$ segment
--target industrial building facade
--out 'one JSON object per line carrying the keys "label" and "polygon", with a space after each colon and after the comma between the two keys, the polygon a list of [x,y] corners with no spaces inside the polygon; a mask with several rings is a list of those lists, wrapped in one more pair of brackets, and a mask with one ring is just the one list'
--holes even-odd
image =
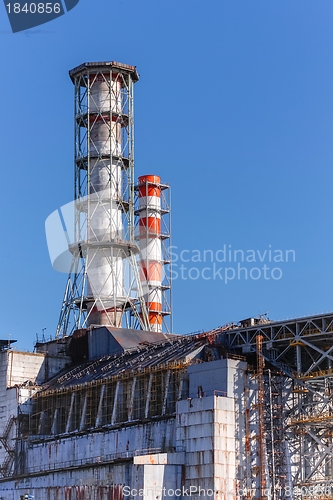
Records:
{"label": "industrial building facade", "polygon": [[275,323],[250,320],[199,335],[179,336],[132,330],[123,331],[106,327],[91,328],[73,336],[37,345],[37,354],[18,353],[4,345],[1,354],[2,385],[1,390],[1,498],[16,499],[25,494],[44,499],[94,499],[191,497],[237,498],[301,498],[330,496],[332,476],[332,349],[333,315],[327,315]]}
{"label": "industrial building facade", "polygon": [[[243,391],[245,362],[233,359],[221,359],[214,348],[206,346],[206,338],[166,337],[144,331],[138,344],[138,332],[127,332],[117,340],[107,328],[91,330],[85,334],[89,337],[88,348],[99,343],[104,348],[112,343],[111,354],[97,357],[71,369],[65,368],[58,377],[48,382],[28,400],[29,412],[19,409],[19,417],[9,418],[13,427],[12,435],[2,436],[7,444],[3,449],[2,472],[4,476],[16,476],[13,482],[3,481],[0,487],[8,498],[19,498],[18,492],[40,498],[112,498],[125,496],[128,488],[131,495],[146,490],[146,496],[164,489],[178,491],[199,486],[213,492],[218,483],[220,490],[235,488],[235,469],[236,463],[234,386],[236,380],[240,397]],[[44,363],[55,364],[63,355],[63,340],[57,356],[32,354],[30,359],[36,358],[35,368],[39,375],[45,371]],[[82,337],[71,338],[68,347],[72,344],[83,345]],[[13,351],[2,351],[5,362]],[[21,437],[17,443],[14,438],[14,427]],[[220,450],[213,448],[214,441],[220,441]],[[205,357],[216,360],[208,364],[204,362]],[[21,389],[16,383],[13,391],[19,393]],[[6,371],[11,372],[13,366],[8,362]],[[186,477],[186,460],[190,466]]]}

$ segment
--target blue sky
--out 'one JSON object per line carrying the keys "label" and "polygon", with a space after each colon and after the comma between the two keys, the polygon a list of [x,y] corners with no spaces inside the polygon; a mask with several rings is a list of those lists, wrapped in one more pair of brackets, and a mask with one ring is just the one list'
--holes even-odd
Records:
{"label": "blue sky", "polygon": [[[31,349],[36,333],[54,336],[67,276],[53,271],[48,255],[44,230],[45,219],[53,211],[73,199],[73,87],[67,71],[85,61],[113,60],[136,65],[141,77],[135,88],[135,177],[148,173],[158,174],[172,186],[172,230],[175,253],[210,250],[214,253],[224,248],[247,250],[295,250],[295,261],[263,264],[281,269],[281,279],[234,279],[226,283],[217,276],[213,279],[202,279],[202,271],[207,263],[187,262],[184,277],[174,280],[173,293],[174,331],[178,333],[206,330],[267,311],[270,318],[280,319],[332,311],[333,254],[332,218],[333,150],[333,4],[331,0],[209,0],[204,2],[183,0],[163,2],[143,0],[114,1],[106,0],[80,0],[78,6],[64,16],[29,32],[11,34],[4,6],[0,9],[1,111],[1,196],[2,204],[0,262],[1,338],[18,338],[17,348]],[[194,267],[199,270],[200,279],[190,279],[187,272]],[[262,268],[263,262],[246,263],[248,272],[254,267]],[[237,267],[237,263],[214,263],[219,267]]]}

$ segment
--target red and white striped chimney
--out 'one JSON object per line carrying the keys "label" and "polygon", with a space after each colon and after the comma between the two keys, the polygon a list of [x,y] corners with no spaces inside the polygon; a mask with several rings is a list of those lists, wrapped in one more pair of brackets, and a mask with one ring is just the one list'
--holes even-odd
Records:
{"label": "red and white striped chimney", "polygon": [[163,319],[162,310],[162,273],[163,269],[161,239],[161,185],[160,177],[155,175],[145,175],[139,177],[138,183],[139,223],[140,259],[140,277],[145,298],[148,315],[148,319],[151,331],[161,332]]}

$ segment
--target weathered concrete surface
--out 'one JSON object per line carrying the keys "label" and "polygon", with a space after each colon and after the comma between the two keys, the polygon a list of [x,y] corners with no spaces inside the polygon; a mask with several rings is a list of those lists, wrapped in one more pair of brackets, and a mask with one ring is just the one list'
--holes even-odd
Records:
{"label": "weathered concrete surface", "polygon": [[38,385],[57,373],[63,368],[69,359],[62,357],[50,357],[43,354],[23,352],[19,352],[12,350],[0,351],[0,446],[0,467],[3,467],[8,461],[8,468],[11,469],[13,461],[9,461],[10,450],[14,449],[17,427],[18,408],[20,405],[20,414],[29,413],[31,409],[30,403],[27,403],[36,391]]}
{"label": "weathered concrete surface", "polygon": [[[212,362],[212,374],[207,369],[211,363],[203,363],[189,369],[189,384],[194,392],[197,382],[201,381],[200,397],[191,397],[177,402],[176,414],[166,418],[148,419],[137,424],[128,422],[121,427],[106,427],[102,430],[89,430],[36,441],[23,441],[18,458],[24,477],[9,481],[0,481],[0,490],[7,500],[19,500],[21,494],[33,494],[35,499],[56,500],[122,500],[128,498],[156,500],[188,498],[189,492],[192,500],[210,499],[232,500],[236,497],[239,463],[243,461],[244,446],[236,443],[244,443],[245,426],[240,417],[244,412],[244,403],[242,397],[244,393],[245,365],[233,360],[222,360],[223,364]],[[232,397],[227,397],[233,385]],[[212,390],[214,395],[207,395]],[[214,394],[214,386],[218,392]]]}

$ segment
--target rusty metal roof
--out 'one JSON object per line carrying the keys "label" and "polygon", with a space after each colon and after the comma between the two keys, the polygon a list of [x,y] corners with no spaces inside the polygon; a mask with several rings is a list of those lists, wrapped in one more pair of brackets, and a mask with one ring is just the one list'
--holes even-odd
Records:
{"label": "rusty metal roof", "polygon": [[137,372],[150,367],[156,367],[172,363],[188,362],[192,358],[200,356],[200,351],[204,348],[208,341],[206,337],[192,336],[182,336],[170,335],[161,342],[155,343],[144,342],[126,350],[121,354],[109,354],[68,369],[44,385],[42,390],[47,390],[62,389],[66,387],[75,386],[93,381],[111,377],[125,373]]}

